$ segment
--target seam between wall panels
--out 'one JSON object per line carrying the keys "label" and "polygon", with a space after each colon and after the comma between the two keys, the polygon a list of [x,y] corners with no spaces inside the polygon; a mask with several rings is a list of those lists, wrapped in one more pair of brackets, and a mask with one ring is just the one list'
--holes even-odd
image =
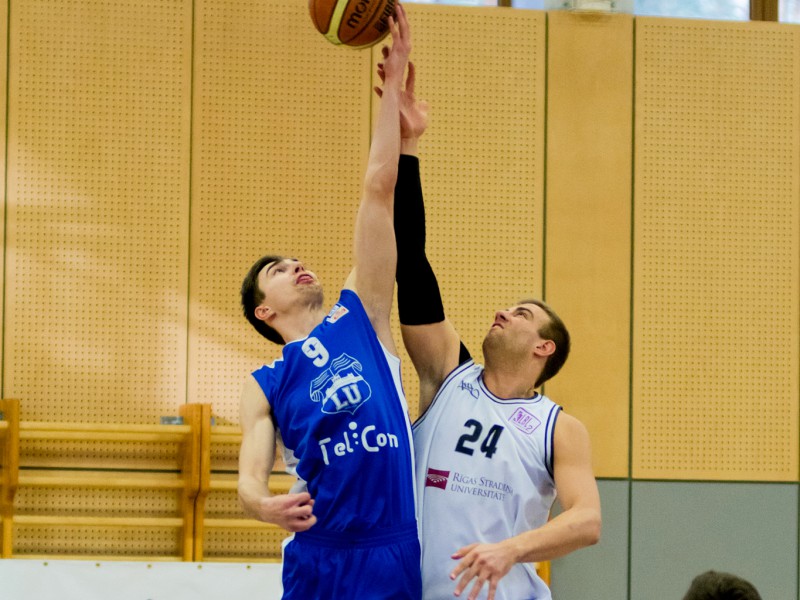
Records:
{"label": "seam between wall panels", "polygon": [[196,22],[196,0],[191,0],[191,20],[189,90],[189,123],[188,134],[189,138],[188,151],[188,167],[187,172],[188,182],[187,191],[188,195],[187,206],[188,232],[186,244],[186,255],[187,273],[186,286],[185,361],[184,403],[191,403],[190,397],[191,353],[191,318],[192,298],[191,294],[192,274],[192,250],[193,228],[192,210],[193,190],[193,160],[194,140],[193,136],[195,113],[194,99],[195,75],[195,44]]}
{"label": "seam between wall panels", "polygon": [[11,4],[10,0],[6,4],[6,54],[5,73],[6,77],[5,94],[5,113],[4,117],[5,131],[5,152],[3,169],[4,173],[3,198],[3,250],[2,273],[2,296],[0,303],[0,397],[5,397],[5,382],[4,378],[6,355],[5,315],[6,311],[6,281],[8,253],[8,191],[9,187],[8,179],[9,143],[9,127],[10,49],[11,23]]}
{"label": "seam between wall panels", "polygon": [[543,130],[542,135],[543,139],[542,166],[542,218],[541,265],[542,271],[541,275],[542,297],[545,302],[547,301],[547,288],[546,284],[547,260],[547,214],[548,180],[547,176],[548,158],[548,119],[549,71],[549,13],[545,12],[544,39],[544,85]]}
{"label": "seam between wall panels", "polygon": [[629,396],[628,435],[628,485],[627,562],[627,599],[631,600],[632,586],[632,556],[633,480],[632,468],[633,458],[633,433],[634,421],[633,416],[634,406],[633,401],[634,327],[634,319],[635,237],[635,166],[636,116],[636,59],[637,23],[635,18],[632,24],[632,67],[631,76],[632,82],[631,91],[632,95],[631,106],[631,164],[630,195],[631,199],[630,212],[630,257],[629,270],[630,274],[629,291],[629,338],[628,392]]}

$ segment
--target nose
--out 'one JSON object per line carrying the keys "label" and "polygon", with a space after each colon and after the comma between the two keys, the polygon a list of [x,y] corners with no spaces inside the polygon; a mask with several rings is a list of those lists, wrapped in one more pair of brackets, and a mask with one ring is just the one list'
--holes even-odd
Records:
{"label": "nose", "polygon": [[497,311],[495,314],[495,319],[498,320],[503,321],[507,321],[508,319],[508,311]]}
{"label": "nose", "polygon": [[296,273],[300,273],[305,272],[305,268],[302,262],[298,261],[295,263],[294,272]]}

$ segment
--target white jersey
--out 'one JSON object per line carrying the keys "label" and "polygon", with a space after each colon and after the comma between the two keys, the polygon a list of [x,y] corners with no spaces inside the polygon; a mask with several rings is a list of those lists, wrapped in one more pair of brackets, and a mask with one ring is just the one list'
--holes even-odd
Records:
{"label": "white jersey", "polygon": [[[531,398],[501,399],[493,395],[483,384],[483,367],[469,360],[453,371],[443,383],[429,408],[414,425],[419,524],[422,544],[423,595],[425,600],[451,599],[456,585],[448,576],[458,563],[450,556],[459,548],[477,542],[490,543],[497,542],[545,525],[556,494],[553,473],[553,434],[560,407],[538,393]],[[517,563],[499,583],[495,600],[551,600],[551,594],[531,563]],[[487,599],[488,587],[485,583],[479,599]]]}

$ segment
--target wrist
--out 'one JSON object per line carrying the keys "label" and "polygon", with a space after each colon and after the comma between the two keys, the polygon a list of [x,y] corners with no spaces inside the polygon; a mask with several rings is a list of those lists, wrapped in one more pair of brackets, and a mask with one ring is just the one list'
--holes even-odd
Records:
{"label": "wrist", "polygon": [[517,537],[508,538],[501,543],[505,545],[509,556],[510,556],[514,563],[526,562],[530,562],[527,555],[531,554],[530,550],[522,540]]}
{"label": "wrist", "polygon": [[400,153],[406,155],[417,156],[418,152],[418,142],[419,138],[414,137],[412,138],[401,138],[401,146]]}

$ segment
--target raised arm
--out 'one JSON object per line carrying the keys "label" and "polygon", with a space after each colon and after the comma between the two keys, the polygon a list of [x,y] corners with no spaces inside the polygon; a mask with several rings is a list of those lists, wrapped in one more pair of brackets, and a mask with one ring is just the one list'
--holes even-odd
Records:
{"label": "raised arm", "polygon": [[[450,321],[446,319],[437,279],[427,257],[425,248],[426,238],[425,210],[422,191],[419,162],[417,155],[418,141],[427,126],[428,105],[415,98],[416,68],[410,63],[405,89],[401,95],[401,153],[395,195],[394,225],[398,252],[396,278],[398,285],[398,307],[404,343],[420,379],[420,413],[426,410],[447,374],[468,356],[465,350],[460,353],[461,346],[459,336]],[[383,79],[382,65],[379,65],[379,76]]]}
{"label": "raised arm", "polygon": [[241,505],[247,515],[258,520],[276,524],[285,529],[294,532],[307,530],[317,522],[312,512],[314,502],[307,492],[273,496],[268,489],[268,481],[274,462],[275,432],[270,413],[270,406],[261,388],[253,377],[248,377],[243,387],[240,405],[240,420],[242,431],[242,442],[239,457],[239,470],[238,491]]}
{"label": "raised arm", "polygon": [[391,351],[397,353],[391,334],[389,316],[393,299],[396,248],[393,229],[393,192],[396,180],[400,147],[400,95],[411,46],[410,30],[403,7],[398,4],[394,18],[389,19],[393,45],[386,55],[384,66],[386,79],[365,176],[363,194],[356,220],[354,243],[355,270],[354,285],[381,342]]}

